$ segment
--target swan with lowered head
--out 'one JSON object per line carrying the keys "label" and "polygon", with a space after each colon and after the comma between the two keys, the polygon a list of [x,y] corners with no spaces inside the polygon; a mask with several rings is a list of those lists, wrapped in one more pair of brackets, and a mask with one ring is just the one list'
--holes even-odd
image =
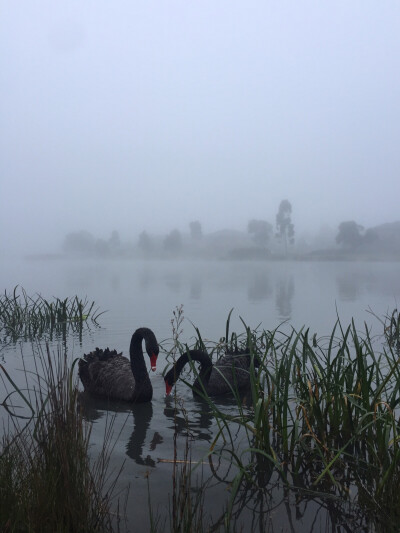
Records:
{"label": "swan with lowered head", "polygon": [[86,391],[92,394],[114,400],[120,400],[130,402],[146,402],[151,401],[153,393],[152,385],[148,373],[143,355],[142,344],[143,338],[145,341],[146,351],[150,359],[151,369],[155,370],[159,349],[155,334],[148,328],[139,328],[132,335],[130,346],[130,361],[115,350],[97,348],[79,360],[78,369],[79,376]]}
{"label": "swan with lowered head", "polygon": [[[250,386],[250,375],[251,357],[250,353],[243,354],[239,353],[225,355],[213,364],[211,358],[205,351],[197,350],[190,350],[180,356],[172,368],[168,371],[164,377],[166,388],[166,395],[170,394],[173,386],[178,379],[185,365],[190,361],[196,361],[200,363],[200,367],[198,375],[193,385],[193,391],[200,394],[205,392],[210,396],[216,396],[246,389]],[[257,366],[257,362],[255,357],[255,366]]]}

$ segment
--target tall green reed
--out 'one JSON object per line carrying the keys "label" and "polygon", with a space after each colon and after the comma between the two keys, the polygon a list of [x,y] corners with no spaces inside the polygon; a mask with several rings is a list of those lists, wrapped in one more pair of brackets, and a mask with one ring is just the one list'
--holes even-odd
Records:
{"label": "tall green reed", "polygon": [[[388,509],[383,500],[385,494],[392,501],[397,501],[391,486],[400,478],[399,420],[400,382],[399,357],[392,342],[382,346],[372,339],[367,324],[360,333],[353,322],[345,328],[337,321],[330,336],[322,339],[310,338],[308,329],[285,331],[282,327],[272,331],[249,330],[244,322],[245,330],[241,335],[230,333],[229,314],[225,334],[218,343],[209,344],[208,353],[222,353],[233,346],[244,347],[257,357],[258,365],[252,364],[249,369],[252,401],[250,407],[243,405],[242,399],[232,387],[232,395],[237,401],[237,413],[228,415],[218,406],[218,401],[207,397],[205,389],[202,395],[212,411],[218,428],[210,449],[210,460],[222,453],[237,466],[237,474],[231,485],[231,512],[244,485],[259,489],[276,471],[289,489],[300,488],[316,494],[324,494],[332,491],[347,499],[350,486],[358,487],[358,492],[365,495],[358,501],[361,506],[367,501],[377,509]],[[195,347],[207,347],[198,330]],[[246,438],[238,445],[236,437],[238,427]],[[382,523],[392,523],[385,513],[377,513]],[[196,367],[192,364],[191,371],[198,377]]]}
{"label": "tall green reed", "polygon": [[90,303],[87,298],[81,299],[76,296],[64,299],[54,298],[50,301],[39,294],[30,297],[24,289],[16,286],[11,293],[5,292],[0,297],[0,331],[6,340],[14,341],[22,337],[26,340],[40,337],[45,334],[65,334],[69,331],[81,332],[84,325],[90,320],[92,324],[97,325],[98,318],[104,313],[96,309],[94,301]]}
{"label": "tall green reed", "polygon": [[[150,497],[151,485],[149,480],[149,497],[150,529],[152,533],[168,531],[172,533],[199,533],[236,531],[226,525],[226,513],[225,508],[218,517],[211,517],[207,511],[206,498],[211,478],[203,479],[203,464],[208,461],[209,453],[197,461],[192,459],[192,443],[189,420],[184,401],[178,395],[175,387],[173,396],[174,414],[173,456],[170,461],[172,467],[168,519],[162,520],[160,514],[155,515],[152,506]],[[183,333],[184,313],[182,305],[175,307],[171,321],[172,334],[171,345],[166,357],[173,364],[178,356],[185,352],[188,348],[188,344],[180,342]],[[196,349],[204,349],[205,345],[199,330],[193,325],[196,333],[195,344]],[[182,440],[178,439],[182,426],[182,421],[178,421],[178,417],[185,421],[187,428],[182,448],[181,444]],[[221,342],[216,342],[214,348],[215,353],[223,348]],[[232,338],[232,345],[238,350],[240,342],[236,339]],[[195,367],[192,363],[190,366],[197,372]]]}
{"label": "tall green reed", "polygon": [[[3,385],[12,388],[3,402],[10,414],[8,430],[3,435],[0,452],[0,530],[10,532],[101,532],[110,532],[118,529],[118,521],[111,513],[112,505],[119,506],[112,500],[118,474],[110,477],[109,460],[112,449],[112,421],[107,424],[103,446],[96,460],[91,461],[89,457],[90,426],[82,417],[79,407],[79,395],[73,369],[65,353],[59,349],[56,357],[51,353],[47,345],[45,353],[40,349],[39,357],[35,358],[36,370],[32,373],[25,370],[26,390],[18,389],[1,366]],[[16,396],[25,401],[26,414],[17,415]]]}

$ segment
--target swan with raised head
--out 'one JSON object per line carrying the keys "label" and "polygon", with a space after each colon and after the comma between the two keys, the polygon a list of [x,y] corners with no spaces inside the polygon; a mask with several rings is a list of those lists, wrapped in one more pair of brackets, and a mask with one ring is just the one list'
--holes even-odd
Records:
{"label": "swan with raised head", "polygon": [[143,354],[142,341],[144,340],[147,353],[149,357],[152,371],[156,370],[156,363],[159,352],[159,347],[154,333],[148,328],[138,328],[133,334],[130,343],[130,360],[113,350],[97,348],[79,360],[79,376],[86,391],[92,394],[114,400],[120,400],[130,402],[147,402],[152,400],[153,391]]}
{"label": "swan with raised head", "polygon": [[208,395],[213,396],[221,395],[246,389],[250,386],[250,375],[251,357],[250,353],[242,354],[238,353],[225,355],[213,364],[211,358],[205,351],[197,350],[190,350],[178,358],[173,367],[168,371],[164,377],[166,388],[166,395],[170,394],[172,388],[178,379],[185,365],[190,361],[195,361],[200,363],[200,367],[198,376],[193,384],[193,392],[202,394],[205,391]]}

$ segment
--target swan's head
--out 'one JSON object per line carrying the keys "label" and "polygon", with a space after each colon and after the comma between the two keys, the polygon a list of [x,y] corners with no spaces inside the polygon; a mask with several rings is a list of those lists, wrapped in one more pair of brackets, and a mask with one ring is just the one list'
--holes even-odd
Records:
{"label": "swan's head", "polygon": [[159,354],[154,352],[150,354],[151,370],[154,371],[156,370],[156,364],[158,355]]}
{"label": "swan's head", "polygon": [[145,342],[146,351],[150,359],[151,367],[152,371],[156,371],[156,366],[157,358],[159,354],[159,348],[158,343],[154,334],[152,330],[145,327],[141,327],[136,330],[132,336],[130,348],[130,352],[131,358],[135,356],[135,354],[143,358],[142,342],[143,338]]}
{"label": "swan's head", "polygon": [[146,341],[146,350],[148,355],[150,359],[151,366],[151,370],[154,371],[156,370],[156,366],[157,360],[159,353],[159,349],[158,345],[154,345],[154,344],[150,342],[148,344]]}
{"label": "swan's head", "polygon": [[170,372],[168,372],[165,377],[164,379],[166,387],[166,395],[168,395],[170,394],[174,384],[173,375],[170,374]]}
{"label": "swan's head", "polygon": [[180,372],[179,371],[177,372],[176,366],[171,367],[169,370],[165,375],[164,378],[166,389],[166,395],[169,395],[177,379]]}
{"label": "swan's head", "polygon": [[146,351],[150,359],[151,368],[152,372],[156,370],[156,366],[157,358],[159,354],[159,348],[158,343],[154,334],[150,329],[146,328],[142,328],[141,331],[143,331],[143,336],[145,340],[145,345]]}

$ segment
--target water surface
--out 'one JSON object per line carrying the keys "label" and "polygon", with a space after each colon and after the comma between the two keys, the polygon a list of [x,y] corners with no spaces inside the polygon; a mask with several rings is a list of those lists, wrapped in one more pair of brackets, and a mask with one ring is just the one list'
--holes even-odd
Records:
{"label": "water surface", "polygon": [[[281,324],[298,329],[304,325],[319,336],[330,335],[338,315],[345,326],[353,317],[360,330],[365,321],[378,338],[382,333],[382,325],[369,313],[368,308],[381,317],[396,308],[400,297],[399,263],[295,262],[209,262],[61,260],[43,261],[5,260],[0,267],[3,289],[10,291],[17,285],[23,286],[29,294],[40,293],[48,300],[53,296],[64,298],[76,295],[94,300],[101,310],[108,310],[100,319],[100,327],[86,328],[82,336],[70,335],[63,342],[72,360],[97,346],[115,348],[127,355],[131,334],[137,327],[146,326],[152,328],[161,343],[168,347],[172,336],[171,323],[173,311],[182,303],[185,317],[181,341],[191,343],[195,333],[192,323],[199,328],[204,339],[216,341],[225,334],[225,322],[232,307],[231,331],[243,332],[240,316],[251,328],[273,329]],[[177,386],[178,399],[183,401],[186,417],[170,397],[166,399],[162,371],[166,364],[165,356],[160,354],[157,372],[150,374],[155,396],[150,404],[133,406],[96,400],[83,394],[82,400],[87,418],[93,422],[91,453],[95,456],[103,441],[106,421],[113,415],[114,432],[117,437],[111,464],[117,468],[125,461],[118,488],[130,485],[128,504],[128,526],[130,530],[147,531],[149,526],[149,490],[154,513],[167,518],[172,484],[172,467],[174,432],[178,432],[178,451],[182,454],[187,437],[191,441],[193,458],[200,459],[206,456],[216,431],[213,414],[205,403],[194,399],[189,389],[181,383]],[[346,528],[336,514],[316,498],[304,499],[299,503],[293,494],[286,495],[278,479],[269,488],[268,504],[262,510],[264,531],[322,531],[326,525]],[[216,517],[220,515],[227,500],[229,484],[234,475],[227,459],[223,457],[213,473],[207,463],[194,474],[210,480],[207,492],[206,511]],[[8,371],[19,385],[23,385],[22,356],[28,367],[33,364],[35,347],[29,342],[2,343],[0,354]],[[250,495],[242,516],[248,522],[258,515],[250,510],[258,505],[256,495]],[[234,414],[237,408],[231,400],[219,401],[226,412]],[[55,353],[60,340],[53,339],[49,345]],[[3,409],[0,413],[4,421],[6,415]],[[243,436],[237,434],[238,443]]]}

